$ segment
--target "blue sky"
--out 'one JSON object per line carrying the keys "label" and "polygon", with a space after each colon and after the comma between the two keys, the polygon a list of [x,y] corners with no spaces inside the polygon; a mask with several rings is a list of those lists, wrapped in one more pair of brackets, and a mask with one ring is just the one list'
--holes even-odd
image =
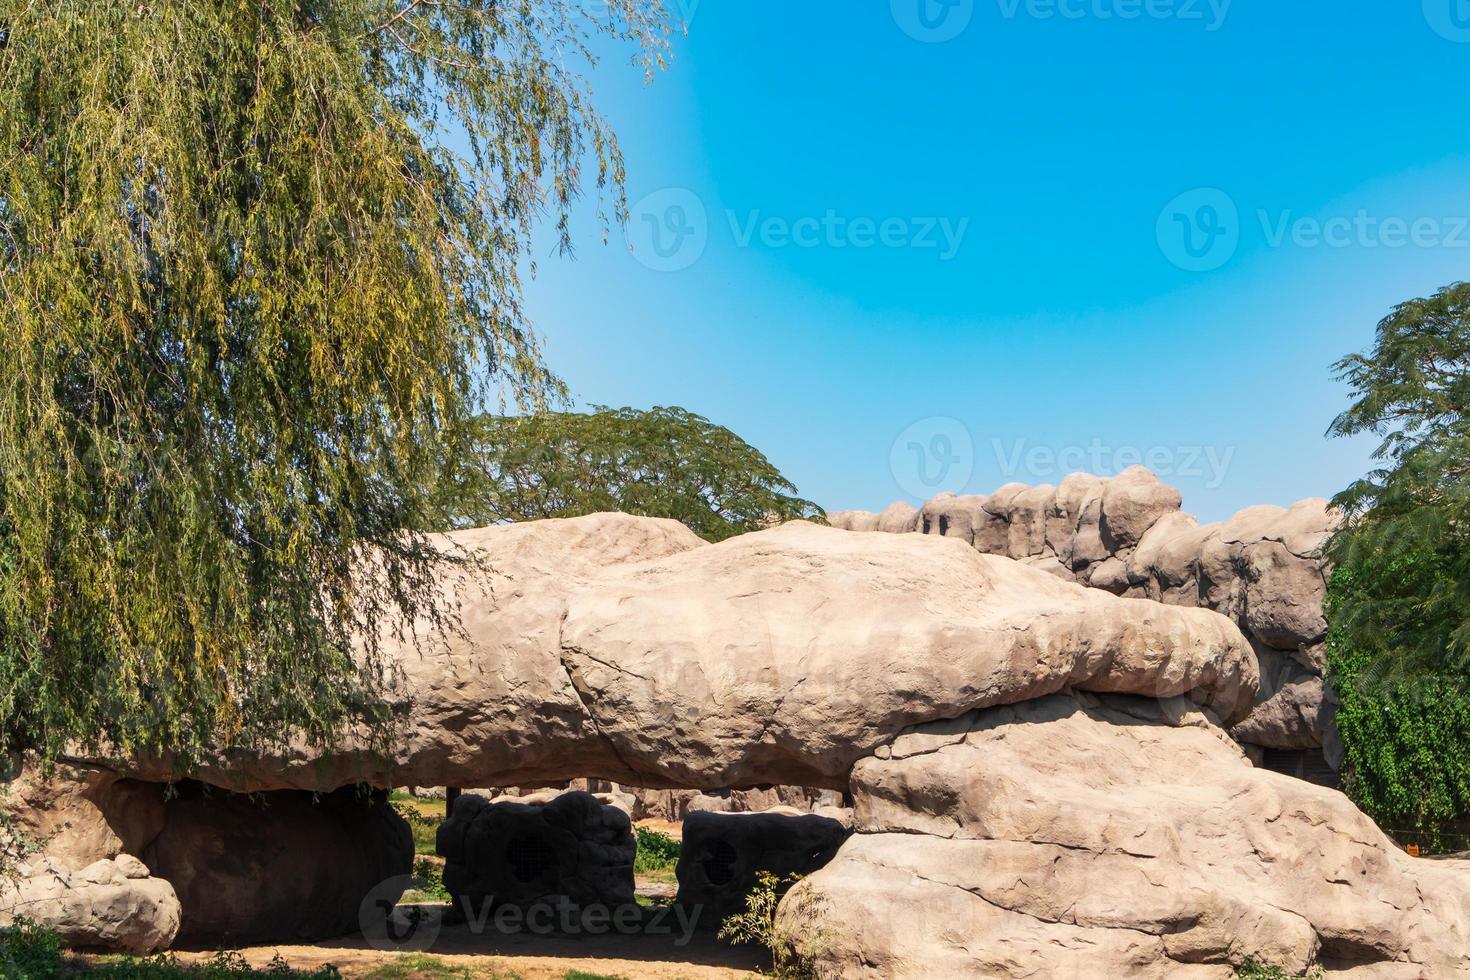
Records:
{"label": "blue sky", "polygon": [[946,489],[983,493],[1011,480],[1055,483],[1071,468],[1113,472],[1133,462],[1152,463],[1203,519],[1219,519],[1246,505],[1331,494],[1368,467],[1372,443],[1323,438],[1347,391],[1330,377],[1334,359],[1370,345],[1374,324],[1397,302],[1470,276],[1470,0],[1348,4],[1301,0],[681,0],[692,14],[670,70],[645,87],[641,74],[610,58],[594,73],[595,96],[624,141],[634,222],[605,247],[590,213],[578,223],[575,259],[543,254],[526,299],[551,361],[582,404],[683,405],[733,429],[764,451],[807,495],[830,509],[874,508]]}

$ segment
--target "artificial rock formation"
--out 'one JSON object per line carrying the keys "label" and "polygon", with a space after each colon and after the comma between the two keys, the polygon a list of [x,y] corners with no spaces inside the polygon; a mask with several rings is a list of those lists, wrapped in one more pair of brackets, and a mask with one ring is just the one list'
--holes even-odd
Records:
{"label": "artificial rock formation", "polygon": [[681,852],[676,871],[680,887],[675,901],[697,912],[702,925],[716,928],[725,917],[745,910],[745,898],[755,887],[762,871],[775,876],[785,884],[790,875],[808,876],[830,862],[850,833],[847,823],[829,817],[790,809],[755,813],[690,812],[684,821]]}
{"label": "artificial rock formation", "polygon": [[71,945],[145,952],[174,945],[209,948],[263,941],[306,941],[339,936],[357,927],[362,899],[383,882],[410,872],[414,847],[407,824],[377,796],[364,797],[351,787],[316,799],[302,792],[266,792],[249,798],[187,782],[174,787],[122,778],[113,772],[87,767],[66,767],[49,778],[30,771],[10,784],[1,805],[15,815],[26,836],[45,842],[42,852],[22,863],[18,880],[0,883],[0,923],[22,916],[59,932]]}
{"label": "artificial rock formation", "polygon": [[[1225,977],[1252,955],[1295,970],[1317,957],[1347,977],[1451,977],[1469,969],[1467,865],[1411,862],[1339,794],[1255,768],[1225,731],[1248,721],[1261,691],[1310,729],[1299,674],[1321,664],[1310,577],[1301,572],[1324,531],[1322,508],[1255,509],[1215,530],[1195,528],[1149,480],[1135,476],[1117,492],[1097,480],[1067,480],[1055,495],[1013,486],[938,533],[857,534],[799,523],[707,545],[672,523],[608,515],[465,532],[453,540],[479,551],[490,571],[484,580],[448,576],[444,592],[463,609],[464,636],[400,649],[403,744],[385,757],[360,747],[227,759],[187,775],[143,759],[126,767],[134,780],[191,775],[222,788],[333,791],[349,785],[535,785],[586,777],[672,790],[799,784],[848,793],[856,806],[855,831],[828,865],[782,901],[782,920],[814,936],[822,969],[839,976]],[[1025,555],[1020,561],[978,551],[980,538]]]}
{"label": "artificial rock formation", "polygon": [[[611,515],[466,531],[456,542],[476,549],[491,570],[482,584],[450,579],[446,599],[462,603],[464,636],[401,649],[406,736],[388,759],[347,748],[325,754],[309,749],[263,758],[238,758],[198,771],[204,781],[241,790],[294,789],[329,791],[351,784],[482,786],[542,784],[589,776],[647,787],[718,789],[778,784],[845,790],[851,765],[906,726],[1073,688],[1168,697],[1188,693],[1232,723],[1245,717],[1259,684],[1256,656],[1230,621],[1203,610],[1124,601],[954,542],[915,535],[855,535],[800,522],[706,546],[674,522]],[[159,780],[171,771],[141,761],[133,774]]]}
{"label": "artificial rock formation", "polygon": [[624,809],[601,801],[589,793],[571,792],[551,796],[545,803],[491,802],[474,795],[460,796],[437,834],[437,851],[446,859],[444,882],[457,907],[479,917],[505,904],[523,908],[567,902],[576,907],[603,906],[610,910],[635,904],[633,865],[637,848],[630,819]]}
{"label": "artificial rock formation", "polygon": [[1432,978],[1470,975],[1470,862],[1426,862],[1407,857],[1340,793],[1251,766],[1238,747],[1207,716],[1135,697],[1058,695],[910,730],[856,766],[853,776],[857,831],[831,864],[794,890],[781,906],[781,927],[806,941],[823,977],[1108,977],[1230,979],[1248,956],[1300,975],[1317,962],[1351,977]]}
{"label": "artificial rock formation", "polygon": [[15,817],[19,833],[40,845],[40,851],[26,856],[9,876],[0,877],[0,926],[22,917],[57,932],[69,945],[144,953],[171,945],[180,929],[181,907],[171,882],[153,876],[136,855],[161,823],[142,786],[119,778],[115,773],[87,767],[64,767],[48,778],[30,765],[8,784],[0,785],[0,807]]}
{"label": "artificial rock formation", "polygon": [[[861,511],[829,514],[831,525],[850,530],[910,531],[959,539],[984,553],[1008,556],[1059,577],[1123,596],[1214,610],[1233,619],[1271,665],[1263,674],[1260,710],[1234,732],[1240,740],[1262,748],[1325,749],[1333,756],[1332,710],[1322,683],[1325,581],[1321,550],[1338,519],[1324,499],[1304,500],[1290,508],[1263,506],[1245,509],[1226,521],[1204,526],[1180,511],[1181,495],[1143,467],[1134,467],[1109,480],[1082,473],[1069,476],[1057,487],[1010,484],[988,496],[941,495],[922,506],[912,526],[873,520]],[[1297,660],[1301,671],[1278,671],[1279,653]]]}

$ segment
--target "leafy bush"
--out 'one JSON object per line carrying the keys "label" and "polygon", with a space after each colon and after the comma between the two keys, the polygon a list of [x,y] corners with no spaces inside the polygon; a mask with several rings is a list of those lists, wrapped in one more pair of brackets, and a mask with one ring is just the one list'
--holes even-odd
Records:
{"label": "leafy bush", "polygon": [[757,874],[757,884],[746,897],[746,911],[725,918],[717,937],[735,944],[753,943],[766,947],[772,958],[772,976],[778,980],[812,980],[816,977],[813,958],[829,945],[829,937],[824,934],[794,936],[777,924],[777,908],[788,890],[800,882],[803,876],[796,874],[779,877],[763,870]]}
{"label": "leafy bush", "polygon": [[[1448,670],[1409,681],[1381,673],[1376,665],[1394,641],[1393,631],[1362,619],[1412,621],[1416,598],[1432,587],[1424,581],[1447,573],[1445,563],[1432,554],[1376,563],[1365,560],[1337,568],[1329,584],[1328,611],[1332,625],[1328,643],[1328,675],[1341,703],[1335,722],[1345,750],[1344,787],[1352,799],[1390,833],[1434,851],[1464,850],[1465,838],[1456,833],[1470,813],[1470,757],[1463,749],[1470,741],[1470,682]],[[1348,611],[1368,609],[1355,620]]]}
{"label": "leafy bush", "polygon": [[417,887],[403,895],[400,901],[406,903],[441,903],[451,901],[451,897],[444,885],[442,868],[437,862],[424,857],[419,857],[414,861],[413,876],[416,880]]}
{"label": "leafy bush", "polygon": [[645,873],[669,871],[676,865],[681,853],[681,842],[666,834],[640,826],[635,828],[637,847],[634,869],[636,873]]}
{"label": "leafy bush", "polygon": [[20,920],[14,926],[0,930],[0,976],[13,980],[48,980],[62,975],[63,960],[60,938],[55,933],[39,929],[26,920]]}

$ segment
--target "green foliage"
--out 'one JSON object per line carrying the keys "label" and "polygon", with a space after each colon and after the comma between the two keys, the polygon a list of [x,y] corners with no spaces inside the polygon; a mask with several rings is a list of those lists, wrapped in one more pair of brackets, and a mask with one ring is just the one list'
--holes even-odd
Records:
{"label": "green foliage", "polygon": [[0,929],[0,976],[10,980],[60,980],[78,975],[114,980],[337,980],[339,972],[330,966],[311,972],[294,971],[278,954],[264,970],[253,969],[237,952],[221,952],[201,965],[185,965],[169,953],[140,958],[128,956],[107,957],[86,965],[67,959],[57,934],[23,920],[13,926]]}
{"label": "green foliage", "polygon": [[[777,923],[777,910],[783,898],[791,888],[801,882],[803,875],[793,874],[782,877],[763,871],[757,874],[757,883],[746,898],[746,911],[725,918],[718,932],[718,938],[736,944],[754,943],[765,947],[770,953],[772,960],[771,976],[779,980],[811,980],[816,977],[814,960],[830,943],[829,937],[820,934],[796,936]],[[815,916],[802,916],[811,920]]]}
{"label": "green foliage", "polygon": [[535,221],[549,214],[568,248],[567,216],[590,159],[615,219],[625,219],[621,154],[578,75],[595,32],[632,42],[647,71],[663,63],[667,20],[658,0],[606,0],[591,17],[576,0],[329,0],[277,3],[177,3],[152,0],[0,0],[0,720],[0,746],[171,751],[185,758],[301,737],[313,745],[337,740],[353,725],[382,733],[380,637],[423,616],[442,631],[455,626],[432,587],[441,554],[423,533],[446,462],[466,452],[463,422],[499,403],[536,407],[560,391],[521,312],[521,286]]}
{"label": "green foliage", "polygon": [[1463,749],[1470,741],[1470,678],[1445,673],[1427,674],[1412,682],[1383,677],[1373,668],[1387,653],[1372,631],[1355,632],[1339,609],[1369,606],[1385,610],[1400,605],[1409,610],[1434,588],[1434,579],[1449,573],[1439,555],[1400,556],[1380,563],[1364,561],[1335,568],[1330,581],[1327,610],[1332,627],[1328,639],[1328,674],[1341,703],[1335,721],[1346,752],[1345,789],[1355,802],[1381,825],[1402,840],[1410,839],[1431,851],[1463,850],[1465,838],[1454,833],[1470,812],[1470,757]]}
{"label": "green foliage", "polygon": [[[1470,452],[1470,284],[1456,284],[1429,298],[1403,303],[1379,324],[1373,352],[1346,357],[1337,366],[1339,375],[1352,387],[1356,401],[1332,423],[1332,435],[1374,434],[1382,440],[1374,455],[1385,464],[1338,494],[1333,503],[1344,512],[1344,526],[1330,541],[1327,554],[1335,566],[1355,566],[1357,576],[1375,576],[1373,585],[1343,590],[1333,612],[1355,647],[1374,653],[1373,675],[1412,681],[1427,672],[1461,673],[1470,662]],[[1395,588],[1388,576],[1412,571],[1412,587]]]}
{"label": "green foliage", "polygon": [[402,896],[399,902],[411,904],[436,903],[447,903],[453,899],[444,886],[442,866],[434,860],[426,857],[417,857],[413,864],[413,875],[416,887]]}
{"label": "green foliage", "polygon": [[61,976],[64,964],[61,940],[56,933],[40,929],[29,921],[19,920],[15,925],[0,929],[0,976],[12,980],[49,980]]}
{"label": "green foliage", "polygon": [[635,873],[644,874],[669,872],[677,865],[681,852],[681,842],[666,834],[637,825],[635,829],[637,846],[634,867]]}
{"label": "green foliage", "polygon": [[824,518],[818,505],[795,496],[796,488],[758,451],[734,433],[682,408],[599,409],[591,413],[541,412],[523,416],[484,416],[471,423],[469,436],[477,449],[441,488],[440,524],[450,526],[483,526],[499,522],[571,517],[609,511],[679,520],[706,540],[717,541],[786,520]]}
{"label": "green foliage", "polygon": [[1385,464],[1346,489],[1334,499],[1345,521],[1326,549],[1333,565],[1326,604],[1330,624],[1328,674],[1342,703],[1336,722],[1346,751],[1346,790],[1363,809],[1398,836],[1415,836],[1432,849],[1450,846],[1449,830],[1470,812],[1470,765],[1463,748],[1470,734],[1470,520],[1470,285],[1457,283],[1431,297],[1402,304],[1380,323],[1373,351],[1341,360],[1337,369],[1354,390],[1355,402],[1333,423],[1332,434],[1372,433],[1382,439],[1375,456]]}
{"label": "green foliage", "polygon": [[[1236,980],[1293,980],[1299,975],[1288,973],[1277,967],[1263,965],[1254,958],[1249,958],[1236,973]],[[1304,975],[1307,980],[1321,980],[1325,975],[1324,969],[1320,966],[1315,966]]]}

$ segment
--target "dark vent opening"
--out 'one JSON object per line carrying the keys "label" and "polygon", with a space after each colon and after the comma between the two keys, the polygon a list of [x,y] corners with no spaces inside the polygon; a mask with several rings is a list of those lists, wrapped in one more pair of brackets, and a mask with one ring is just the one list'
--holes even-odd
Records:
{"label": "dark vent opening", "polygon": [[706,878],[711,885],[722,886],[729,884],[734,878],[734,869],[739,857],[734,847],[724,840],[716,840],[709,845],[707,852],[701,863]]}
{"label": "dark vent opening", "polygon": [[552,870],[555,863],[555,853],[547,843],[538,837],[523,836],[512,839],[507,845],[506,859],[513,876],[518,882],[527,883],[537,880]]}

